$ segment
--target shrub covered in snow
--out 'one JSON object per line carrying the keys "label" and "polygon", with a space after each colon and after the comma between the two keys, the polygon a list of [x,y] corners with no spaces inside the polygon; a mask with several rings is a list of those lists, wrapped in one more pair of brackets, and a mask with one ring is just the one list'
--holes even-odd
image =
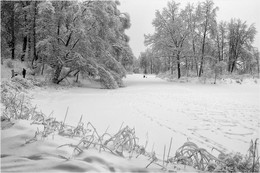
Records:
{"label": "shrub covered in snow", "polygon": [[260,162],[259,164],[258,147],[258,140],[257,138],[254,142],[252,139],[247,155],[243,155],[239,153],[231,153],[227,154],[220,152],[218,158],[209,153],[208,151],[203,148],[199,148],[195,143],[189,141],[183,144],[176,152],[175,157],[170,159],[169,161],[171,162],[175,162],[191,166],[199,170],[213,172],[259,172],[259,168]]}
{"label": "shrub covered in snow", "polygon": [[3,105],[4,109],[3,113],[5,117],[9,118],[20,119],[28,119],[32,117],[35,112],[30,102],[30,98],[27,94],[26,90],[34,87],[35,86],[42,86],[42,83],[32,78],[28,80],[23,78],[19,76],[17,76],[8,81],[2,81],[1,86],[1,102]]}
{"label": "shrub covered in snow", "polygon": [[3,116],[8,119],[28,119],[32,117],[34,113],[34,111],[32,105],[31,105],[29,96],[26,93],[26,89],[33,87],[33,85],[25,79],[17,77],[16,77],[11,81],[3,81],[1,85],[1,102],[3,105],[4,109],[2,113]]}
{"label": "shrub covered in snow", "polygon": [[125,86],[123,82],[122,77],[118,76],[120,75],[112,71],[110,71],[111,75],[112,75],[116,82],[119,87],[124,87]]}
{"label": "shrub covered in snow", "polygon": [[16,84],[13,85],[20,86],[21,88],[30,89],[28,88],[33,88],[34,86],[31,81],[27,80],[28,79],[23,78],[20,76],[16,76],[14,77],[10,80]]}
{"label": "shrub covered in snow", "polygon": [[115,79],[114,79],[112,74],[103,68],[104,67],[99,66],[98,69],[99,74],[100,78],[101,85],[105,88],[110,89],[114,89],[118,88],[118,85]]}

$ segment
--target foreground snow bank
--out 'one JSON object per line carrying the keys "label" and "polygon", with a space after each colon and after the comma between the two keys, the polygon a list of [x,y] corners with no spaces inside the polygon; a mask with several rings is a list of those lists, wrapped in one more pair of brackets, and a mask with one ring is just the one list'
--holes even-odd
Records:
{"label": "foreground snow bank", "polygon": [[[165,167],[158,163],[158,159],[153,155],[145,151],[143,147],[138,145],[135,134],[135,130],[128,127],[122,127],[114,136],[106,132],[104,134],[97,132],[96,128],[90,123],[84,124],[81,117],[76,127],[65,124],[66,115],[64,121],[56,121],[56,118],[45,115],[37,110],[30,103],[30,98],[24,93],[26,88],[30,88],[34,86],[27,87],[27,81],[15,80],[15,81],[3,83],[1,89],[2,105],[3,107],[1,119],[1,170],[5,172],[32,172],[36,170],[42,172],[50,171],[73,172],[99,171],[136,172],[143,171],[147,172],[160,171]],[[196,170],[194,168],[176,164],[172,164],[166,169],[177,170]],[[121,157],[132,158],[130,161]],[[152,162],[156,162],[158,164],[151,165]],[[128,157],[125,156],[128,151]],[[145,168],[149,166],[149,170]]]}
{"label": "foreground snow bank", "polygon": [[[69,147],[78,144],[79,140],[78,138],[71,138],[58,135],[51,135],[45,138],[38,137],[35,141],[29,142],[35,135],[35,131],[43,131],[43,125],[36,125],[26,120],[18,120],[13,122],[13,126],[7,129],[1,131],[1,142],[2,147],[1,160],[1,170],[4,172],[33,172],[37,169],[37,172],[89,172],[161,172],[161,167],[156,165],[151,165],[149,169],[144,168],[151,162],[147,157],[141,155],[139,158],[133,157],[131,160],[120,157],[114,155],[109,152],[99,152],[95,149],[84,150],[80,155],[76,155],[73,147]],[[172,169],[176,171],[197,171],[189,166],[176,165]],[[65,146],[63,144],[71,144]]]}

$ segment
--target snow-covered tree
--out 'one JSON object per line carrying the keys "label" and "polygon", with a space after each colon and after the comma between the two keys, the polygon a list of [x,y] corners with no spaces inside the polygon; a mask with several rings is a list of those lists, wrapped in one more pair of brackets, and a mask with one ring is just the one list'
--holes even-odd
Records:
{"label": "snow-covered tree", "polygon": [[228,71],[232,73],[234,70],[237,64],[237,60],[238,62],[239,58],[242,58],[242,54],[248,56],[246,55],[251,55],[247,53],[249,52],[252,47],[252,43],[253,43],[256,32],[256,29],[254,25],[247,26],[246,22],[243,22],[239,19],[231,19],[230,23],[228,25],[228,39],[229,49],[228,53],[229,57],[228,62]]}
{"label": "snow-covered tree", "polygon": [[173,1],[172,2],[168,2],[167,7],[162,10],[162,12],[158,11],[156,11],[156,16],[153,22],[153,24],[155,28],[155,34],[146,36],[146,43],[152,45],[158,50],[158,49],[162,51],[163,53],[164,51],[163,56],[170,57],[171,61],[171,73],[173,73],[173,63],[175,62],[177,67],[178,77],[179,79],[181,76],[181,61],[182,53],[185,42],[186,39],[189,33],[188,28],[189,27],[187,22],[186,21],[186,17],[187,17],[184,11],[179,12],[179,4],[178,4]]}
{"label": "snow-covered tree", "polygon": [[[125,77],[126,73],[125,66],[133,64],[133,55],[131,49],[128,44],[129,39],[124,33],[130,26],[130,20],[128,14],[121,14],[117,7],[117,3],[113,1],[86,1],[82,2],[72,1],[43,1],[38,5],[41,17],[38,21],[38,34],[41,38],[37,44],[39,55],[43,61],[49,64],[54,70],[52,82],[59,83],[71,73],[90,73],[88,74],[99,76],[102,84],[103,85],[108,88],[115,88],[123,86],[122,78]],[[61,73],[63,69],[67,69],[67,73],[62,77]],[[109,84],[103,83],[113,80],[113,84]],[[93,74],[93,68],[96,73]],[[92,65],[88,63],[92,61]],[[82,62],[77,64],[76,62]],[[103,79],[107,77],[108,79]]]}

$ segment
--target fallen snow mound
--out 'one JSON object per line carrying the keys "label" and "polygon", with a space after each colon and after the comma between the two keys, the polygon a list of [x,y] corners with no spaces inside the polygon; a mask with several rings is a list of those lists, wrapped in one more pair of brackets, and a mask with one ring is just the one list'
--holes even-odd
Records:
{"label": "fallen snow mound", "polygon": [[[68,146],[60,147],[65,144],[75,145],[79,142],[77,138],[71,138],[58,135],[51,135],[43,139],[40,138],[33,142],[29,141],[34,137],[37,130],[42,130],[43,126],[41,125],[31,125],[29,121],[23,120],[17,120],[12,127],[2,130],[1,145],[2,143],[1,164],[1,170],[4,172],[33,172],[36,170],[39,172],[91,172],[163,172],[159,166],[151,165],[147,170],[146,166],[150,161],[146,157],[141,155],[140,157],[129,160],[121,157],[116,156],[108,152],[99,152],[95,149],[84,150],[84,152],[79,155],[74,155],[74,148]],[[174,170],[176,171],[197,171],[193,168],[188,166],[179,165],[175,165]]]}

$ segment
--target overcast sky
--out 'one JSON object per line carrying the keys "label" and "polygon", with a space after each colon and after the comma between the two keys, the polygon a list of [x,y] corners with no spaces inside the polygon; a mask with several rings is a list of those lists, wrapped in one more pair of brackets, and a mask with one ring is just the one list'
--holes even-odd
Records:
{"label": "overcast sky", "polygon": [[[130,14],[131,24],[131,28],[125,32],[130,38],[130,45],[134,54],[138,59],[140,52],[145,51],[146,47],[144,45],[144,34],[151,34],[155,31],[152,25],[152,22],[155,17],[155,11],[160,10],[166,6],[169,0],[120,0],[121,6],[120,4],[119,8],[121,12],[126,12]],[[254,23],[258,33],[257,34],[255,39],[254,46],[260,50],[260,0],[213,0],[216,6],[220,7],[217,13],[217,19],[218,21],[222,20],[226,21],[230,21],[231,18],[239,18],[243,21],[247,21],[247,24],[250,25]],[[190,2],[195,4],[200,1],[201,2],[204,0],[174,0],[181,4],[181,8],[186,6],[187,3]]]}

